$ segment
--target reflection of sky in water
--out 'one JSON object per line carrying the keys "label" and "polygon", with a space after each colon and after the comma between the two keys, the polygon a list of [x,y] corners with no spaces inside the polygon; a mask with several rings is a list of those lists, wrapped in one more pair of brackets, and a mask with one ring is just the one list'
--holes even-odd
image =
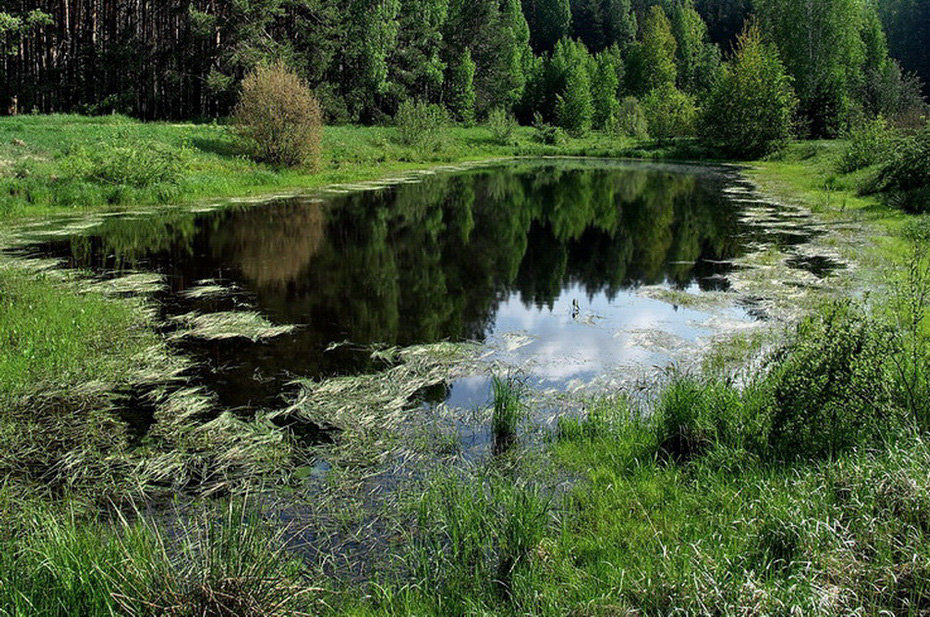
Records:
{"label": "reflection of sky in water", "polygon": [[[590,297],[580,285],[568,285],[554,302],[552,308],[525,304],[516,292],[501,303],[488,342],[496,350],[490,359],[519,371],[526,376],[528,383],[537,387],[562,389],[572,381],[587,381],[623,366],[663,366],[684,359],[685,354],[693,354],[699,339],[712,335],[715,330],[707,320],[720,315],[729,320],[749,320],[744,311],[733,306],[711,314],[639,295],[635,290],[622,291],[611,299],[603,292]],[[447,405],[469,408],[487,403],[490,397],[488,376],[475,376],[455,381]],[[573,318],[573,305],[578,300],[578,316]],[[699,293],[698,285],[694,284],[687,292]]]}

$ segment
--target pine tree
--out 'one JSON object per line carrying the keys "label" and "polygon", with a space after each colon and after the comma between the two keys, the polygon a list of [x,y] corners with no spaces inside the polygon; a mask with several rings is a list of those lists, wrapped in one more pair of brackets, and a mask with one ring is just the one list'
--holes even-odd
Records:
{"label": "pine tree", "polygon": [[434,102],[440,100],[444,77],[445,65],[441,56],[443,39],[442,28],[447,18],[448,12],[449,0],[401,0],[398,22],[399,26],[397,43],[389,59],[390,80],[396,87],[395,97],[399,100],[412,98]]}
{"label": "pine tree", "polygon": [[607,45],[617,44],[621,50],[626,50],[635,40],[638,28],[636,16],[632,9],[631,0],[606,0],[605,17],[605,28]]}

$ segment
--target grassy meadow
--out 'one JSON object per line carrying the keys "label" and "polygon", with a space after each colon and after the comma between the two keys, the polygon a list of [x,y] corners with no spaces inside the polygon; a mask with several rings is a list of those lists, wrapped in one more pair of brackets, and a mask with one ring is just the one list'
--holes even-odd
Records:
{"label": "grassy meadow", "polygon": [[[860,300],[836,299],[789,328],[773,350],[734,339],[733,348],[714,351],[759,360],[734,373],[710,366],[701,374],[675,374],[663,390],[644,402],[619,397],[592,400],[583,418],[563,420],[533,453],[523,433],[526,411],[519,382],[494,380],[492,461],[462,468],[439,466],[430,473],[409,479],[376,533],[384,539],[375,566],[361,578],[353,566],[317,559],[301,542],[301,523],[282,523],[259,473],[247,489],[164,499],[156,514],[128,479],[146,478],[146,458],[169,458],[166,444],[131,442],[123,422],[110,411],[110,393],[178,368],[169,357],[144,302],[87,287],[79,279],[32,269],[0,257],[0,617],[114,615],[218,616],[335,615],[659,616],[665,615],[926,615],[930,611],[930,344],[928,342],[930,223],[857,190],[874,168],[837,173],[837,160],[844,154],[844,142],[799,142],[747,171],[768,194],[805,205],[827,224],[864,225],[863,250],[855,256],[863,282],[884,282]],[[31,217],[312,188],[334,183],[372,179],[404,169],[509,155],[687,156],[690,145],[672,147],[614,139],[602,134],[545,146],[534,139],[534,128],[519,128],[509,145],[497,143],[486,127],[452,128],[431,152],[400,144],[393,128],[327,127],[323,163],[318,172],[282,171],[249,161],[226,126],[143,124],[122,117],[84,118],[74,116],[0,118],[0,220],[8,227]],[[214,453],[241,449],[242,433],[178,434],[163,438],[179,460],[163,461],[163,476],[208,466]],[[353,511],[333,516],[333,525],[353,530]],[[276,456],[253,453],[263,470],[282,464]],[[80,481],[63,481],[84,468]]]}
{"label": "grassy meadow", "polygon": [[575,155],[580,156],[668,156],[669,147],[596,133],[580,138],[562,136],[557,144],[545,144],[534,139],[535,128],[518,126],[505,141],[497,140],[486,126],[451,127],[425,146],[404,144],[395,127],[331,126],[324,129],[320,169],[281,169],[251,161],[229,125],[144,123],[122,116],[91,117],[59,115],[0,117],[0,217],[5,220],[95,210],[110,210],[142,205],[187,203],[199,200],[323,187],[328,184],[378,179],[393,173],[438,164],[517,156]]}

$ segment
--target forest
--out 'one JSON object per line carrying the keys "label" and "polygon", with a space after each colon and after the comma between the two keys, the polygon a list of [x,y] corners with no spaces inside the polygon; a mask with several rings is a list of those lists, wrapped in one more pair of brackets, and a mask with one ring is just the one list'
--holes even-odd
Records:
{"label": "forest", "polygon": [[13,102],[18,113],[122,113],[145,119],[205,119],[227,116],[235,104],[242,79],[257,63],[283,61],[310,84],[330,124],[389,122],[404,101],[416,100],[443,106],[457,122],[472,123],[499,108],[516,114],[522,124],[544,121],[574,132],[615,127],[635,133],[640,104],[656,119],[661,134],[693,134],[696,110],[708,103],[747,23],[756,25],[789,76],[798,100],[796,131],[802,135],[834,137],[865,114],[913,124],[920,115],[922,85],[930,79],[930,50],[925,43],[930,22],[930,3],[921,0],[557,0],[197,0],[5,0],[0,3],[0,100]]}

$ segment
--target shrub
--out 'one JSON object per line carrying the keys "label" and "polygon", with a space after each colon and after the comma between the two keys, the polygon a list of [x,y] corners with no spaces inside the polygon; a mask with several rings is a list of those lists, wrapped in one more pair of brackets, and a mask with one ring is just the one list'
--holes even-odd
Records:
{"label": "shrub", "polygon": [[551,125],[543,121],[541,115],[537,113],[534,118],[534,140],[545,145],[559,145],[565,142],[566,138],[565,132],[559,127]]}
{"label": "shrub", "polygon": [[770,393],[770,453],[781,459],[830,457],[878,438],[883,430],[896,424],[887,415],[891,409],[885,360],[895,353],[883,328],[857,310],[847,301],[829,307],[820,315],[806,319],[799,325],[792,341],[776,354],[766,385]]}
{"label": "shrub", "polygon": [[627,97],[622,102],[619,112],[617,129],[622,135],[641,139],[648,137],[648,123],[640,101],[634,97]]}
{"label": "shrub", "polygon": [[63,162],[63,166],[72,177],[98,183],[129,186],[137,188],[146,188],[161,184],[178,185],[189,167],[190,153],[186,148],[176,148],[155,141],[131,146],[115,145],[108,143],[97,144],[93,147],[78,147],[71,151]]}
{"label": "shrub", "polygon": [[702,141],[731,155],[753,157],[767,154],[783,145],[792,135],[792,118],[798,104],[790,80],[774,46],[764,42],[757,26],[749,26],[738,38],[736,56],[714,86],[703,110],[700,136]]}
{"label": "shrub", "polygon": [[878,163],[885,159],[891,149],[893,141],[893,136],[882,116],[872,120],[866,120],[849,132],[846,137],[848,142],[843,151],[837,166],[837,171],[841,173],[849,173]]}
{"label": "shrub", "polygon": [[925,212],[930,210],[930,125],[914,135],[899,141],[892,150],[888,160],[880,171],[876,181],[877,189],[886,193],[891,204],[908,212]]}
{"label": "shrub", "polygon": [[515,140],[514,136],[518,126],[516,119],[509,113],[502,108],[496,108],[490,112],[487,122],[487,126],[494,141],[502,145],[509,145],[513,144]]}
{"label": "shrub", "polygon": [[445,136],[445,128],[448,122],[447,114],[441,107],[421,101],[408,101],[401,104],[395,117],[395,124],[397,128],[399,141],[406,145],[429,151],[436,151],[441,147]]}
{"label": "shrub", "polygon": [[320,105],[304,81],[282,63],[270,65],[259,65],[243,80],[241,97],[234,113],[234,123],[240,135],[244,138],[256,159],[276,165],[318,167],[321,151],[322,129],[322,114]]}
{"label": "shrub", "polygon": [[658,140],[665,140],[677,137],[692,136],[694,132],[697,112],[693,98],[672,86],[666,86],[650,92],[643,101],[643,107],[647,122],[649,134]]}

